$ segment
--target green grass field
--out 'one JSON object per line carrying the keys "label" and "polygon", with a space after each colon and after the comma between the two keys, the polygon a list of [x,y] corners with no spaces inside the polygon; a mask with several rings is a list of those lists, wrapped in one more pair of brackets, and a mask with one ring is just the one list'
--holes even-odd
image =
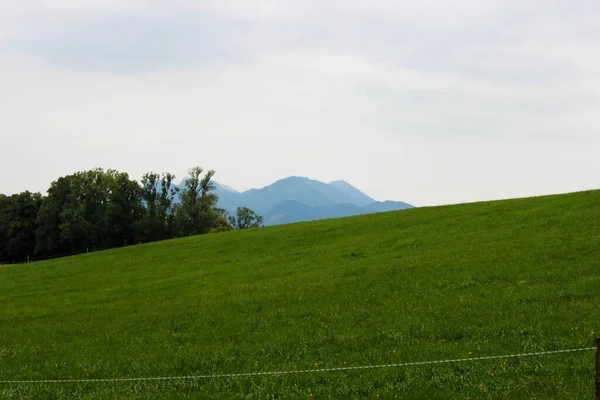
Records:
{"label": "green grass field", "polygon": [[[419,209],[192,237],[24,265],[0,267],[0,380],[154,377],[323,368],[436,360],[590,347],[600,331],[600,190],[564,195]],[[594,399],[594,351],[578,353],[397,368],[274,376],[144,382],[39,384],[0,384],[0,399],[118,398],[327,399]]]}

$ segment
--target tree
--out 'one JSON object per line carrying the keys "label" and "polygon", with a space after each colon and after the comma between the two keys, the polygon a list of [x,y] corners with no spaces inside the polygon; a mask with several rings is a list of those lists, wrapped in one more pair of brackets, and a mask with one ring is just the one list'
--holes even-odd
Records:
{"label": "tree", "polygon": [[216,187],[211,180],[215,173],[214,169],[207,171],[204,177],[201,177],[203,170],[200,166],[189,169],[190,178],[185,181],[185,187],[182,189],[180,198],[181,202],[177,208],[176,217],[179,234],[182,236],[194,235],[208,233],[218,222],[220,213],[217,207],[218,196],[212,192]]}
{"label": "tree", "polygon": [[142,189],[136,181],[130,180],[128,173],[119,173],[113,170],[108,170],[106,177],[106,181],[109,191],[108,205],[107,209],[108,239],[106,242],[109,247],[133,244],[135,239],[135,233],[134,226],[143,214],[142,197]]}
{"label": "tree", "polygon": [[180,189],[172,184],[176,176],[169,173],[163,173],[161,177],[158,173],[147,172],[142,178],[143,203],[145,207],[144,216],[139,222],[138,227],[138,241],[154,241],[174,237],[175,235],[175,216],[174,199]]}
{"label": "tree", "polygon": [[79,252],[87,249],[105,249],[134,243],[134,227],[142,214],[142,190],[138,183],[129,179],[129,174],[110,169],[105,172],[101,167],[92,170],[80,172],[60,179],[52,185],[40,216],[40,228],[38,232],[39,245],[37,247],[40,252]]}
{"label": "tree", "polygon": [[101,168],[75,173],[70,181],[70,192],[60,214],[61,224],[59,225],[61,232],[61,238],[69,243],[73,252],[81,251],[87,248],[96,249],[101,249],[112,247],[109,232],[108,210],[110,197],[109,175]]}
{"label": "tree", "polygon": [[163,173],[162,175],[160,188],[161,188],[160,194],[158,198],[158,217],[164,229],[164,238],[171,238],[175,236],[175,219],[174,200],[180,189],[172,184],[175,179],[175,175],[168,173]]}
{"label": "tree", "polygon": [[263,217],[258,215],[252,210],[246,207],[238,207],[235,216],[229,216],[228,218],[231,225],[236,229],[243,229],[254,228],[262,226],[263,221]]}
{"label": "tree", "polygon": [[37,222],[35,255],[57,255],[67,253],[72,251],[68,242],[62,237],[60,226],[62,222],[61,214],[71,192],[71,182],[73,175],[61,177],[52,183],[46,195],[43,199],[41,207],[37,217]]}
{"label": "tree", "polygon": [[4,196],[0,197],[0,243],[3,247],[0,251],[0,259],[6,260],[17,259],[26,259],[28,255],[33,255],[36,242],[36,218],[42,203],[42,197],[40,193],[33,193],[26,191],[19,194],[15,194],[11,196]]}
{"label": "tree", "polygon": [[156,216],[157,212],[156,208],[157,204],[158,195],[157,194],[160,176],[160,175],[152,172],[148,172],[143,175],[141,180],[142,190],[142,196],[145,207],[146,207],[147,215],[153,218]]}
{"label": "tree", "polygon": [[0,193],[0,260],[8,260],[8,253],[7,255],[9,235],[8,230],[8,213],[9,203],[8,196]]}
{"label": "tree", "polygon": [[[26,192],[10,196],[0,195],[0,261],[23,258],[29,255],[42,256],[56,256],[84,251],[88,249],[106,249],[135,243],[140,240],[151,241],[174,237],[233,230],[225,211],[217,207],[218,196],[214,192],[217,186],[211,181],[216,171],[210,170],[203,175],[203,168],[195,167],[189,170],[190,176],[181,192],[181,203],[176,205],[174,201],[179,189],[172,184],[176,176],[169,173],[158,174],[150,172],[143,175],[141,184],[129,178],[129,174],[110,169],[105,171],[101,168],[78,172],[59,178],[51,184],[45,197],[38,193]],[[235,218],[237,229],[260,225],[263,219],[246,209]]]}
{"label": "tree", "polygon": [[215,219],[215,223],[214,226],[210,229],[209,233],[216,233],[228,231],[235,229],[233,227],[228,221],[227,217],[224,215],[217,215],[219,216]]}

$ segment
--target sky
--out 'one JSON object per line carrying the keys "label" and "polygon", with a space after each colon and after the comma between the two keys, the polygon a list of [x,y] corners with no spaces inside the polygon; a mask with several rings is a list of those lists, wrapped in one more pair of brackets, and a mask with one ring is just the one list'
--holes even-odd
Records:
{"label": "sky", "polygon": [[600,2],[596,0],[251,0],[18,0],[0,0],[0,193],[10,194],[26,190],[45,192],[51,182],[60,176],[97,167],[127,172],[136,180],[148,171],[173,173],[181,180],[194,165],[216,170],[215,181],[240,190],[263,187],[291,175],[326,181],[344,179],[377,200],[395,200],[425,206],[553,194],[600,188]]}

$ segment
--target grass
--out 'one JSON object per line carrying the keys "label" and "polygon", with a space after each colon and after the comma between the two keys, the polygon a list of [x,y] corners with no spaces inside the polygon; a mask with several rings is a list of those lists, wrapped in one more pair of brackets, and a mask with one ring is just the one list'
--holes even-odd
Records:
{"label": "grass", "polygon": [[[418,209],[201,236],[125,248],[26,265],[0,267],[0,380],[148,377],[322,368],[434,360],[589,347],[600,330],[600,190],[563,195]],[[398,368],[276,376],[152,382],[40,384],[0,384],[0,398],[38,399],[89,398],[358,399],[426,398],[431,399],[593,399],[594,387],[594,352]]]}

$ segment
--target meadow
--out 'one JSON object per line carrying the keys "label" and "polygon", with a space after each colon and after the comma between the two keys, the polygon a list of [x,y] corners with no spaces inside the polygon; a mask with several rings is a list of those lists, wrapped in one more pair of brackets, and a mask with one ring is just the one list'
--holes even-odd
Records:
{"label": "meadow", "polygon": [[[0,380],[75,379],[182,376],[325,368],[437,360],[592,347],[600,329],[600,190],[570,194],[417,209],[190,237],[22,265],[0,267]],[[0,399],[118,398],[213,399],[588,399],[594,398],[594,351],[543,356],[366,370],[192,380],[86,383],[0,383]]]}

